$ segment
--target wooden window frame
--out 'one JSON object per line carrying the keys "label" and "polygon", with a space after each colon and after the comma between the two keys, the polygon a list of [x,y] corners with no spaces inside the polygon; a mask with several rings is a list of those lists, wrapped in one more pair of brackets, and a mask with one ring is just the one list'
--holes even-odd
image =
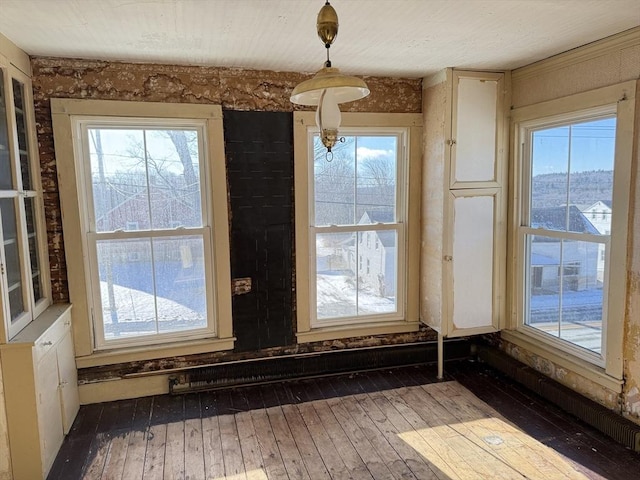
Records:
{"label": "wooden window frame", "polygon": [[[60,187],[66,253],[75,252],[73,261],[67,261],[70,298],[74,305],[74,336],[78,366],[82,367],[157,358],[166,356],[191,354],[233,349],[234,339],[232,331],[230,266],[226,174],[221,106],[217,105],[200,105],[90,100],[51,99],[51,103],[57,164],[60,178],[65,180]],[[202,125],[204,151],[208,168],[201,188],[210,205],[208,213],[211,229],[211,256],[213,260],[214,318],[210,330],[191,336],[172,335],[160,340],[149,337],[144,342],[133,342],[119,345],[97,342],[93,314],[92,282],[88,261],[91,256],[90,246],[87,241],[87,217],[83,207],[85,174],[76,162],[83,158],[80,141],[80,123],[93,118],[105,123],[109,119],[131,119],[132,125],[139,122],[151,124],[166,123]],[[83,261],[77,261],[80,251]]]}
{"label": "wooden window frame", "polygon": [[310,144],[310,139],[317,130],[314,112],[294,112],[295,202],[296,249],[297,342],[301,343],[358,336],[410,332],[419,330],[418,305],[420,231],[420,193],[422,146],[422,114],[344,113],[341,133],[361,131],[400,133],[404,136],[406,152],[403,179],[398,178],[398,182],[407,181],[402,187],[405,191],[406,211],[403,239],[398,240],[404,242],[406,262],[398,267],[404,286],[402,294],[397,294],[398,308],[401,313],[400,318],[382,318],[378,320],[364,317],[355,322],[351,316],[348,322],[334,322],[320,326],[314,322],[311,281],[312,264],[315,260],[309,241],[311,235],[310,214],[312,205],[309,197],[313,171]]}
{"label": "wooden window frame", "polygon": [[[631,81],[512,110],[512,152],[511,197],[513,204],[510,226],[509,243],[510,252],[509,285],[510,314],[509,329],[501,332],[504,339],[574,371],[599,384],[614,391],[621,391],[623,374],[622,356],[626,297],[627,244],[629,228],[629,212],[631,197],[631,177],[636,81]],[[601,360],[580,348],[537,332],[524,324],[524,251],[519,232],[527,226],[522,217],[522,204],[527,195],[525,154],[523,147],[530,129],[554,121],[578,121],[583,118],[588,119],[608,112],[616,114],[616,141],[613,202],[615,206],[609,243],[608,295],[604,299],[607,320],[604,356]]]}

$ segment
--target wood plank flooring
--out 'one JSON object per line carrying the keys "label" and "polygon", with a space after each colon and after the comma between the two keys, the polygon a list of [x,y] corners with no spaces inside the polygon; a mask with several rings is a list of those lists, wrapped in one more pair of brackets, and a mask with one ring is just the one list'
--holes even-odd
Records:
{"label": "wood plank flooring", "polygon": [[286,479],[540,479],[631,478],[640,471],[640,457],[516,386],[487,367],[467,362],[451,366],[446,382],[436,382],[433,367],[412,367],[176,396],[158,396],[82,407],[49,475],[49,480],[241,479],[245,480]]}

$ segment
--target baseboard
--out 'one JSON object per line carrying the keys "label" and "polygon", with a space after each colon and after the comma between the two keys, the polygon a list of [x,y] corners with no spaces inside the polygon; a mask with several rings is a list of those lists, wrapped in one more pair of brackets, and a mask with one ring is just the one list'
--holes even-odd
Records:
{"label": "baseboard", "polygon": [[640,426],[626,419],[622,416],[587,398],[571,389],[548,377],[494,347],[486,346],[478,346],[478,358],[543,398],[547,400],[630,449],[640,453]]}

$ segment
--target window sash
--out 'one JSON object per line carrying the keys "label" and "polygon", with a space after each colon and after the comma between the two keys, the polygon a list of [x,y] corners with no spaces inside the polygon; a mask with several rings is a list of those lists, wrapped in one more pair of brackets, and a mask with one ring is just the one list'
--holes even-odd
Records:
{"label": "window sash", "polygon": [[[314,138],[318,136],[317,131],[311,127],[307,132],[307,141],[309,168],[308,194],[309,230],[309,318],[311,328],[334,327],[346,325],[374,324],[401,320],[405,319],[407,298],[406,277],[407,250],[406,245],[406,223],[408,216],[408,197],[407,184],[408,161],[406,144],[407,138],[406,129],[375,127],[340,128],[340,135],[359,137],[392,136],[396,137],[395,195],[394,222],[363,224],[315,225],[316,214],[315,209],[316,201],[315,197]],[[317,251],[316,243],[318,235],[334,233],[356,233],[356,240],[358,232],[370,232],[373,231],[386,231],[395,232],[397,241],[395,260],[396,270],[395,311],[388,313],[371,313],[318,319]],[[366,262],[364,262],[359,270],[366,270]],[[360,267],[360,258],[355,258],[356,265]],[[358,207],[354,199],[354,208]],[[354,215],[354,221],[358,220]]]}
{"label": "window sash", "polygon": [[[611,234],[593,234],[531,226],[533,187],[533,136],[536,132],[556,127],[568,126],[606,118],[617,117],[615,105],[606,105],[594,108],[524,122],[520,127],[520,135],[522,139],[520,155],[522,170],[520,182],[522,194],[520,204],[520,224],[517,229],[518,256],[520,285],[519,314],[518,328],[529,335],[585,361],[603,368],[607,367],[607,359],[609,304],[610,261],[608,253],[611,245]],[[604,246],[605,252],[602,293],[602,322],[600,344],[600,353],[588,349],[570,340],[557,337],[531,325],[529,316],[532,287],[532,274],[534,266],[530,262],[531,257],[527,238],[535,235],[554,238],[560,241],[585,242]],[[617,171],[617,153],[614,153],[614,179]],[[615,180],[613,197],[616,196],[616,184]],[[566,173],[568,183],[571,172]],[[568,265],[561,265],[564,271]],[[617,123],[616,132],[620,129]],[[616,137],[616,152],[618,147]],[[587,219],[591,216],[585,213]],[[565,274],[558,277],[563,278]]]}
{"label": "window sash", "polygon": [[[95,346],[97,350],[108,348],[159,344],[178,339],[185,340],[216,335],[214,308],[216,300],[213,284],[213,257],[211,249],[212,241],[212,230],[209,226],[196,229],[181,229],[165,231],[122,232],[102,233],[98,234],[92,233],[87,234],[87,243],[89,254],[89,272],[91,280],[92,304],[92,317],[94,326]],[[104,308],[102,304],[97,247],[99,240],[125,240],[174,238],[177,237],[201,237],[203,244],[205,285],[206,327],[162,333],[153,333],[117,339],[106,339],[105,334],[105,325],[103,315]]]}
{"label": "window sash", "polygon": [[[216,327],[215,268],[213,250],[213,206],[210,198],[209,177],[206,142],[207,136],[206,120],[162,118],[155,119],[128,117],[87,117],[76,119],[79,136],[79,147],[83,160],[80,175],[83,181],[81,211],[84,218],[84,233],[88,254],[86,269],[91,290],[89,294],[92,302],[91,310],[94,345],[95,350],[159,344],[177,340],[188,340],[217,335]],[[196,130],[198,138],[199,191],[201,210],[201,227],[183,227],[134,230],[96,231],[96,216],[92,183],[92,173],[90,165],[89,130],[96,129],[133,130]],[[101,241],[112,240],[161,239],[172,237],[202,237],[203,248],[205,304],[205,326],[177,331],[152,333],[120,338],[106,338],[101,295],[97,245]],[[155,302],[160,297],[153,294]]]}

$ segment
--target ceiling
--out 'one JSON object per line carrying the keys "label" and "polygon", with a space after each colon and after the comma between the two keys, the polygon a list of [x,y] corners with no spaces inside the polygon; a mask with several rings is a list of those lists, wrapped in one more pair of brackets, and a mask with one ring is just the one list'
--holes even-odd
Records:
{"label": "ceiling", "polygon": [[[313,72],[321,67],[325,57],[324,48],[315,31],[316,16],[324,0],[0,0],[0,32],[30,55],[161,63],[221,66],[282,71]],[[478,69],[512,69],[640,25],[640,6],[637,0],[332,0],[339,17],[340,30],[331,52],[332,64],[346,73],[398,77],[423,77],[446,67]]]}

